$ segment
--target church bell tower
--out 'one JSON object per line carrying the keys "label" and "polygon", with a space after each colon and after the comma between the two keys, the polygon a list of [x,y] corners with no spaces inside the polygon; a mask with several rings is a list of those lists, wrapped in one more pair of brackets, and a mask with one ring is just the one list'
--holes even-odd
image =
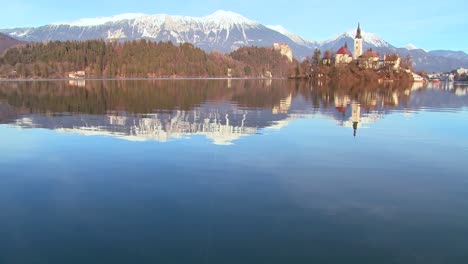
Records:
{"label": "church bell tower", "polygon": [[363,40],[362,38],[360,25],[358,22],[358,26],[356,36],[354,40],[354,46],[353,59],[355,60],[359,58],[363,53]]}

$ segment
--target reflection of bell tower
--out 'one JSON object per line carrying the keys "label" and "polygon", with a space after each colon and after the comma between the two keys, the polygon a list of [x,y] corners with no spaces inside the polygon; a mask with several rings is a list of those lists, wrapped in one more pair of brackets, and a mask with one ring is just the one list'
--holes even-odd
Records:
{"label": "reflection of bell tower", "polygon": [[353,122],[353,128],[354,132],[353,135],[355,138],[357,134],[358,122]]}
{"label": "reflection of bell tower", "polygon": [[351,120],[353,124],[354,136],[355,138],[357,134],[357,132],[358,127],[360,120],[360,104],[355,102],[354,101],[351,105],[351,109],[352,113]]}

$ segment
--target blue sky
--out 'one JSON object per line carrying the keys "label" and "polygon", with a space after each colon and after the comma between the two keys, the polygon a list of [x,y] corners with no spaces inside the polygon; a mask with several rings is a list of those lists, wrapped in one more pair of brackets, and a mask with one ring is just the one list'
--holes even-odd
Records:
{"label": "blue sky", "polygon": [[357,22],[361,22],[364,31],[375,33],[394,45],[400,47],[411,43],[417,46],[428,50],[441,49],[462,50],[468,53],[468,1],[462,0],[428,1],[423,2],[406,0],[382,1],[375,0],[349,1],[292,0],[280,2],[272,0],[268,1],[241,0],[231,1],[207,0],[189,0],[181,1],[171,0],[159,1],[151,0],[117,1],[108,2],[85,0],[76,1],[42,0],[17,0],[1,3],[3,11],[0,20],[0,28],[7,28],[23,26],[37,26],[60,21],[72,21],[87,17],[109,16],[128,12],[152,14],[164,13],[173,15],[204,16],[221,9],[235,12],[266,25],[282,25],[290,31],[308,39],[321,40],[331,38],[345,31],[355,28]]}

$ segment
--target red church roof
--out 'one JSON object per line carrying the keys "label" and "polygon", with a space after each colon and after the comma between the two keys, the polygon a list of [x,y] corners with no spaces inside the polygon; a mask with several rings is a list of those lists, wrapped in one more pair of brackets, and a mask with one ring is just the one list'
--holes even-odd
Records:
{"label": "red church roof", "polygon": [[336,53],[337,54],[345,55],[346,54],[350,56],[352,56],[350,51],[349,50],[346,46],[344,46],[340,48]]}
{"label": "red church roof", "polygon": [[370,50],[366,51],[363,55],[360,56],[369,58],[371,57],[378,58],[380,57],[378,53],[373,52],[374,51]]}

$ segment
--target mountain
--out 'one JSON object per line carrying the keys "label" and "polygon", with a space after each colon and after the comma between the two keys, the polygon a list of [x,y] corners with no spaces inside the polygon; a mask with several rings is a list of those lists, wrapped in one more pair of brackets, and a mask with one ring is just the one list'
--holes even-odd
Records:
{"label": "mountain", "polygon": [[[265,26],[236,13],[221,10],[204,17],[173,16],[164,14],[149,15],[140,13],[129,13],[109,17],[87,18],[71,22],[61,22],[39,27],[4,29],[0,29],[0,31],[12,37],[25,41],[75,40],[108,39],[128,40],[147,39],[154,41],[171,41],[175,43],[181,43],[188,42],[207,51],[230,52],[242,46],[271,46],[276,42],[286,43],[292,48],[295,57],[300,60],[313,54],[314,49],[329,50],[337,51],[343,44],[347,43],[350,49],[353,49],[355,30],[348,31],[331,39],[323,41],[312,41],[290,32],[280,25],[272,26]],[[375,34],[363,32],[364,49],[371,49],[382,54],[393,53],[398,53],[402,56],[411,56],[415,64],[415,69],[430,71],[448,71],[460,67],[468,67],[468,56],[465,52],[447,51],[435,51],[427,52],[417,48],[413,45],[406,48],[397,48]]]}
{"label": "mountain", "polygon": [[405,57],[410,56],[414,64],[414,68],[417,70],[423,70],[429,72],[447,72],[461,67],[468,68],[468,59],[463,59],[463,57],[458,58],[442,56],[435,54],[431,52],[427,52],[421,49],[409,50],[405,48],[400,48],[396,51],[401,57]]}
{"label": "mountain", "polygon": [[428,52],[433,55],[443,57],[457,59],[468,60],[468,54],[462,51],[458,51],[442,50],[435,50]]}
{"label": "mountain", "polygon": [[[356,30],[350,30],[329,40],[324,41],[320,42],[320,50],[331,50],[336,51],[346,43],[347,43],[352,51],[354,47],[354,38],[356,34]],[[394,47],[384,40],[378,36],[372,33],[362,31],[363,45],[364,50],[371,48],[375,50],[376,49],[394,49]]]}
{"label": "mountain", "polygon": [[173,16],[163,14],[157,15],[133,14],[124,14],[111,17],[104,17],[92,19],[82,19],[77,21],[57,23],[36,28],[26,28],[4,29],[0,31],[22,40],[33,41],[68,40],[115,39],[124,40],[147,39],[155,41],[171,41],[175,43],[181,43],[188,42],[207,51],[229,52],[243,46],[270,46],[275,42],[281,42],[286,43],[299,54],[309,54],[309,48],[296,43],[286,36],[268,28],[259,23],[232,12],[222,10],[204,17],[195,17]]}
{"label": "mountain", "polygon": [[411,44],[409,44],[406,46],[405,47],[406,49],[411,50],[418,49],[415,45],[410,43]]}
{"label": "mountain", "polygon": [[319,42],[306,39],[303,38],[296,34],[290,32],[282,26],[280,25],[267,25],[266,27],[282,34],[286,36],[299,45],[306,46],[310,48],[315,48],[319,47]]}
{"label": "mountain", "polygon": [[7,35],[0,33],[0,54],[4,52],[7,49],[16,45],[23,43],[24,42],[15,39]]}

